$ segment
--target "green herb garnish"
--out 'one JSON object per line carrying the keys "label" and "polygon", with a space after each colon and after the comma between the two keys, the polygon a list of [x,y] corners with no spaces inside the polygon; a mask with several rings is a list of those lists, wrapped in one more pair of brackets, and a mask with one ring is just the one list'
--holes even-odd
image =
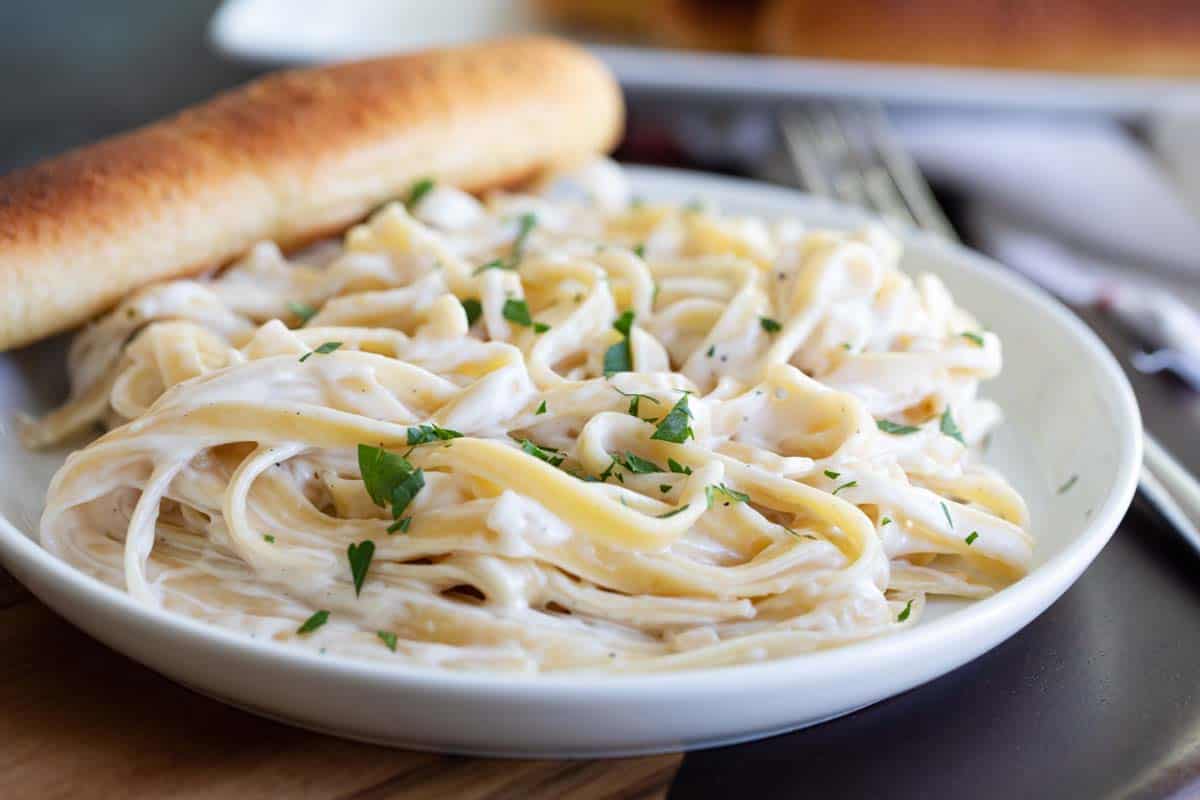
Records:
{"label": "green herb garnish", "polygon": [[406,206],[411,210],[435,187],[435,181],[431,178],[424,178],[415,182],[410,189],[406,202]]}
{"label": "green herb garnish", "polygon": [[316,630],[325,624],[328,620],[330,613],[328,610],[319,610],[313,614],[297,629],[297,633],[301,635],[307,634]]}
{"label": "green herb garnish", "polygon": [[939,426],[942,433],[956,440],[965,445],[965,442],[961,433],[952,416],[951,406],[947,406],[940,418],[940,422]]}
{"label": "green herb garnish", "polygon": [[714,356],[715,350],[715,345],[711,345],[706,352],[706,357],[710,358]]}
{"label": "green herb garnish", "polygon": [[393,490],[414,472],[412,464],[405,459],[384,449],[364,444],[358,444],[358,461],[363,482],[370,497],[377,506],[384,507],[391,501]]}
{"label": "green herb garnish", "polygon": [[557,468],[564,460],[566,455],[553,448],[543,448],[526,439],[521,439],[520,445],[523,452],[551,465]]}
{"label": "green herb garnish", "polygon": [[633,248],[633,252],[640,258],[645,258],[645,243],[639,243]]}
{"label": "green herb garnish", "polygon": [[535,415],[542,415],[547,413],[547,405],[545,400],[543,399],[535,411]]}
{"label": "green herb garnish", "polygon": [[326,355],[332,353],[342,346],[342,342],[325,342],[313,350],[306,353],[300,357],[299,361],[303,362],[313,355],[318,354]]}
{"label": "green herb garnish", "polygon": [[305,325],[318,313],[317,309],[307,304],[296,302],[288,302],[287,307],[290,312],[299,319],[301,327]]}
{"label": "green herb garnish", "polygon": [[858,485],[856,480],[851,480],[835,488],[832,493],[833,495],[837,495],[841,490],[854,487]]}
{"label": "green herb garnish", "polygon": [[453,430],[442,428],[434,424],[425,424],[408,428],[406,432],[407,444],[413,446],[458,438],[462,438],[463,434]]}
{"label": "green herb garnish", "polygon": [[680,444],[690,438],[694,438],[694,433],[689,423],[692,415],[688,407],[688,396],[686,392],[658,424],[655,431],[649,438]]}
{"label": "green herb garnish", "polygon": [[944,515],[952,531],[954,528],[954,523],[949,510],[945,503],[945,502],[940,501],[940,505]]}
{"label": "green herb garnish", "polygon": [[397,533],[395,532],[407,533],[412,521],[412,516],[404,517],[396,521],[387,527],[387,533],[390,535]]}
{"label": "green herb garnish", "polygon": [[918,432],[919,428],[914,426],[895,423],[889,420],[881,419],[876,421],[878,429],[883,432],[894,435],[907,435]]}
{"label": "green herb garnish", "polygon": [[880,527],[882,527],[892,523],[892,519],[888,517],[883,517],[880,522]]}
{"label": "green herb garnish", "polygon": [[549,325],[533,321],[528,306],[525,300],[510,298],[505,301],[502,312],[503,317],[513,323],[527,327],[532,327],[536,333],[542,333],[550,329]]}
{"label": "green herb garnish", "polygon": [[633,416],[639,417],[639,404],[641,399],[645,399],[657,405],[661,405],[660,401],[649,395],[635,392],[629,393],[623,391],[614,385],[612,388],[622,396],[631,398],[628,408],[628,413]]}
{"label": "green herb garnish", "polygon": [[617,461],[623,467],[630,472],[636,474],[643,474],[660,473],[667,472],[663,468],[648,460],[640,457],[628,450],[625,454],[625,461]]}
{"label": "green herb garnish", "polygon": [[351,543],[346,550],[357,597],[360,592],[374,554],[375,548],[374,542],[369,539],[360,543]]}
{"label": "green herb garnish", "polygon": [[386,645],[391,652],[396,652],[397,642],[397,636],[395,633],[379,630],[377,633],[378,638]]}
{"label": "green herb garnish", "polygon": [[691,475],[693,471],[690,466],[683,465],[671,458],[668,458],[668,465],[670,472],[680,474]]}
{"label": "green herb garnish", "polygon": [[660,484],[658,488],[660,492],[664,494],[670,491],[672,487],[670,484]]}
{"label": "green herb garnish", "polygon": [[904,622],[909,618],[911,611],[913,600],[909,599],[904,609],[899,614],[897,618],[897,622]]}
{"label": "green herb garnish", "polygon": [[655,516],[660,519],[664,519],[672,517],[689,509],[691,505],[686,505],[675,509]]}
{"label": "green herb garnish", "polygon": [[985,343],[981,334],[974,332],[962,332],[960,335],[972,342],[979,347],[983,347]]}
{"label": "green herb garnish", "polygon": [[1073,474],[1066,482],[1057,489],[1057,494],[1061,495],[1070,490],[1078,480],[1078,474]]}
{"label": "green herb garnish", "polygon": [[268,543],[275,543],[276,539],[274,535],[268,534],[264,534],[262,539]]}
{"label": "green herb garnish", "polygon": [[478,267],[471,273],[474,277],[486,271],[493,269],[511,271],[516,271],[517,265],[500,259],[493,259]]}
{"label": "green herb garnish", "polygon": [[979,535],[977,531],[972,531],[964,540],[968,546],[972,545]]}
{"label": "green herb garnish", "polygon": [[613,328],[622,334],[622,340],[611,345],[606,351],[603,360],[603,368],[605,376],[609,377],[614,373],[632,371],[632,358],[630,344],[630,337],[635,315],[632,310],[626,310],[613,322]]}
{"label": "green herb garnish", "polygon": [[774,333],[778,332],[782,329],[782,325],[777,321],[771,318],[765,317],[759,317],[760,324],[764,331],[768,333]]}
{"label": "green herb garnish", "polygon": [[473,298],[469,298],[460,301],[467,318],[469,328],[473,326],[477,320],[482,316],[482,309],[481,302],[477,299]]}
{"label": "green herb garnish", "polygon": [[827,469],[823,471],[825,476],[831,479],[837,479],[842,473]]}
{"label": "green herb garnish", "polygon": [[710,485],[705,488],[706,496],[708,507],[712,507],[715,498],[719,495],[724,497],[723,504],[727,506],[734,502],[748,503],[751,500],[748,494],[731,489],[723,483],[718,485]]}
{"label": "green herb garnish", "polygon": [[514,240],[512,248],[512,262],[518,262],[523,256],[525,247],[527,243],[527,239],[538,222],[537,217],[534,213],[524,213],[519,217],[518,224],[518,232]]}

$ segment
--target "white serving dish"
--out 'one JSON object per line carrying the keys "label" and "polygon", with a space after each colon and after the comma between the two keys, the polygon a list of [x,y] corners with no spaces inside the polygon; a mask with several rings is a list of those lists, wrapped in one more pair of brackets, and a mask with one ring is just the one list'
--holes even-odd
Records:
{"label": "white serving dish", "polygon": [[[1025,579],[987,599],[973,604],[935,602],[919,625],[891,636],[775,662],[671,674],[612,677],[522,677],[441,672],[322,656],[239,635],[134,603],[127,595],[81,574],[43,550],[34,540],[46,484],[65,453],[27,453],[18,444],[11,418],[16,409],[42,410],[54,401],[46,387],[61,383],[61,345],[44,345],[0,356],[0,563],[52,608],[92,636],[173,679],[251,711],[338,735],[416,749],[503,756],[616,756],[731,743],[813,724],[916,687],[975,658],[1028,624],[1071,585],[1110,538],[1133,496],[1141,457],[1140,419],[1132,391],[1114,359],[1088,328],[1056,301],[986,258],[928,235],[910,234],[903,266],[909,271],[928,270],[942,277],[957,299],[1003,339],[1005,374],[984,388],[1005,410],[1008,419],[996,433],[988,459],[1006,474],[1029,502],[1037,544],[1035,568]],[[636,192],[648,198],[679,201],[712,197],[724,209],[772,216],[793,215],[818,226],[853,227],[865,220],[861,214],[788,190],[720,177],[662,170],[630,169]],[[1073,474],[1080,476],[1070,492],[1057,495],[1056,490]]]}
{"label": "white serving dish", "polygon": [[[673,96],[707,96],[738,100],[758,99],[779,102],[824,96],[875,99],[897,105],[987,109],[1084,112],[1120,116],[1137,115],[1200,98],[1200,84],[1193,80],[1068,74],[1017,70],[961,69],[672,50],[653,47],[594,44],[591,49],[612,68],[626,90]],[[233,59],[266,66],[322,62],[463,43],[471,40],[548,29],[531,0],[260,0],[225,0],[210,24],[210,39],[218,51]]]}

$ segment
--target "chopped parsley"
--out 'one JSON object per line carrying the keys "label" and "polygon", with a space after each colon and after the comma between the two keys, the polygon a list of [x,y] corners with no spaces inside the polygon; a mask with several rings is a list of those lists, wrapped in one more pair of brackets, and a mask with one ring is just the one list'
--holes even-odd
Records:
{"label": "chopped parsley", "polygon": [[639,243],[633,248],[633,252],[640,258],[645,258],[645,243]]}
{"label": "chopped parsley", "polygon": [[734,502],[748,503],[751,500],[748,494],[731,489],[723,483],[718,485],[710,485],[705,488],[707,503],[710,508],[713,506],[714,500],[717,496],[723,497],[722,503],[727,506]]}
{"label": "chopped parsley", "polygon": [[457,438],[462,438],[463,434],[453,430],[442,428],[434,424],[425,424],[408,428],[406,432],[407,444],[413,446],[440,441],[445,441]]}
{"label": "chopped parsley", "polygon": [[715,345],[711,345],[706,352],[706,356],[710,358],[714,356],[715,352]]}
{"label": "chopped parsley", "polygon": [[514,265],[522,259],[527,242],[529,236],[538,223],[537,216],[533,213],[524,213],[519,217],[518,224],[518,232],[514,240],[512,248],[512,261]]}
{"label": "chopped parsley", "polygon": [[979,535],[977,531],[972,531],[964,540],[968,546],[972,545]]}
{"label": "chopped parsley", "polygon": [[326,355],[332,353],[342,346],[342,342],[325,342],[313,350],[306,353],[300,357],[299,361],[303,362],[313,355],[318,354]]}
{"label": "chopped parsley", "polygon": [[1073,474],[1066,482],[1057,489],[1057,494],[1061,495],[1070,490],[1077,482],[1079,477],[1077,474]]}
{"label": "chopped parsley", "polygon": [[880,523],[880,527],[882,527],[892,523],[892,519],[886,516],[881,519]]}
{"label": "chopped parsley", "polygon": [[317,309],[307,304],[296,302],[287,302],[287,308],[292,314],[299,319],[301,327],[305,325],[318,313]]}
{"label": "chopped parsley", "polygon": [[609,466],[598,476],[598,482],[606,482],[610,476],[611,476],[615,473],[617,478],[623,483],[623,479],[619,473],[614,472],[618,464],[614,457],[610,462]]}
{"label": "chopped parsley", "polygon": [[831,470],[827,469],[823,471],[825,476],[831,479],[837,479],[841,473]]}
{"label": "chopped parsley", "polygon": [[840,485],[833,490],[832,494],[837,495],[840,491],[844,489],[856,487],[858,485],[856,480],[852,480]]}
{"label": "chopped parsley", "polygon": [[652,439],[680,444],[690,438],[694,438],[694,433],[689,423],[692,415],[688,407],[688,396],[686,392],[658,424],[655,431],[650,438]]}
{"label": "chopped parsley", "polygon": [[953,419],[951,407],[947,406],[940,418],[939,428],[942,433],[956,440],[965,445],[965,442],[959,428]]}
{"label": "chopped parsley", "polygon": [[981,334],[969,331],[960,333],[962,337],[967,339],[979,347],[984,347],[984,340]]}
{"label": "chopped parsley", "polygon": [[520,446],[522,451],[552,466],[557,467],[561,465],[565,458],[565,454],[553,448],[543,448],[526,439],[521,439]]}
{"label": "chopped parsley", "polygon": [[906,604],[904,609],[899,614],[897,618],[897,622],[904,622],[909,619],[913,602],[913,600],[909,599]]}
{"label": "chopped parsley", "polygon": [[641,474],[662,473],[667,471],[653,462],[646,459],[642,458],[631,452],[626,451],[624,462],[614,458],[620,465],[633,474]]}
{"label": "chopped parsley", "polygon": [[424,178],[415,182],[410,189],[406,202],[406,206],[412,210],[435,186],[435,181],[431,178]]}
{"label": "chopped parsley", "polygon": [[915,426],[900,424],[884,419],[880,419],[875,422],[879,430],[892,435],[907,435],[918,432],[919,428]]}
{"label": "chopped parsley", "polygon": [[542,400],[535,411],[535,415],[542,415],[547,413],[547,405],[545,400]]}
{"label": "chopped parsley", "polygon": [[411,524],[412,518],[411,516],[398,519],[386,529],[389,535],[395,534],[396,532],[407,533]]}
{"label": "chopped parsley", "polygon": [[622,335],[622,339],[609,347],[604,354],[603,363],[604,374],[607,378],[616,373],[632,371],[632,358],[630,344],[630,337],[635,315],[632,310],[626,310],[613,322],[613,328]]}
{"label": "chopped parsley", "polygon": [[482,314],[482,308],[481,303],[478,299],[472,298],[468,298],[460,301],[467,318],[468,326],[472,327]]}
{"label": "chopped parsley", "polygon": [[268,543],[275,543],[276,539],[274,535],[268,534],[264,534],[262,539]]}
{"label": "chopped parsley", "polygon": [[357,597],[360,592],[374,554],[375,548],[374,541],[366,540],[360,543],[351,543],[346,550]]}
{"label": "chopped parsley", "polygon": [[846,351],[851,351],[852,347],[850,343],[848,342],[844,342],[841,344],[841,348]]}
{"label": "chopped parsley", "polygon": [[[413,468],[412,464],[402,457],[371,445],[361,444],[357,447],[360,472],[366,489],[373,502],[380,507],[391,505],[393,519],[398,520],[416,495],[425,486],[423,470]],[[389,529],[390,534],[396,529],[406,530],[405,526],[392,525]]]}
{"label": "chopped parsley", "polygon": [[525,300],[510,298],[505,301],[502,311],[503,317],[513,323],[526,327],[532,327],[536,333],[542,333],[550,329],[549,325],[533,321],[528,306]]}
{"label": "chopped parsley", "polygon": [[396,652],[397,642],[397,635],[394,633],[380,630],[376,632],[378,637],[392,653]]}
{"label": "chopped parsley", "polygon": [[954,523],[949,510],[944,501],[940,501],[940,505],[944,515],[952,531],[954,527]]}
{"label": "chopped parsley", "polygon": [[683,465],[671,458],[668,458],[668,465],[670,472],[680,474],[691,475],[693,471],[690,466]]}
{"label": "chopped parsley", "polygon": [[660,519],[664,519],[672,517],[681,513],[689,509],[691,505],[685,505],[680,507],[656,516]]}
{"label": "chopped parsley", "polygon": [[670,491],[672,487],[670,484],[660,484],[658,488],[660,492],[664,494]]}
{"label": "chopped parsley", "polygon": [[759,316],[760,326],[768,333],[777,333],[782,329],[782,325],[777,321],[771,318]]}
{"label": "chopped parsley", "polygon": [[297,629],[297,633],[301,635],[307,634],[316,630],[325,624],[328,620],[330,613],[328,610],[319,610],[313,614]]}
{"label": "chopped parsley", "polygon": [[622,396],[631,398],[628,408],[628,413],[633,416],[639,417],[639,408],[640,400],[643,398],[657,405],[661,405],[660,401],[650,395],[635,392],[629,393],[623,391],[619,388],[614,386],[614,390],[618,392]]}
{"label": "chopped parsley", "polygon": [[486,271],[494,269],[501,270],[516,271],[517,265],[500,259],[493,259],[478,267],[473,271],[472,275],[476,276]]}

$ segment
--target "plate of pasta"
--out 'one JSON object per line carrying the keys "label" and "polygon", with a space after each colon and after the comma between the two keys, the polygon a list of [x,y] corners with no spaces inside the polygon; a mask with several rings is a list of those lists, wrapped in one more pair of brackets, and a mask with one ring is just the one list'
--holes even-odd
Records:
{"label": "plate of pasta", "polygon": [[0,546],[6,566],[45,601],[96,637],[186,684],[252,710],[341,735],[411,747],[498,755],[617,755],[721,744],[812,724],[904,691],[973,659],[1029,622],[1070,585],[1110,537],[1135,490],[1140,428],[1132,392],[1104,346],[1064,308],[981,256],[920,234],[894,234],[860,215],[790,191],[714,176],[620,167],[601,159],[525,190],[476,196],[424,180],[344,234],[289,254],[264,241],[220,273],[153,284],[130,295],[73,339],[66,356],[72,392],[64,405],[44,397],[45,376],[60,369],[61,342],[0,356],[0,392],[27,416],[0,429]]}

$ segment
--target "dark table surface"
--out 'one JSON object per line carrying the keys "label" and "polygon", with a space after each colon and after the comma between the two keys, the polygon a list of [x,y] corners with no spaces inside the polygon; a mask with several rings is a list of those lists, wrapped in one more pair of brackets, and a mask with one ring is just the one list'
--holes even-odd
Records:
{"label": "dark table surface", "polygon": [[[1137,502],[1110,543],[1074,587],[1024,631],[972,663],[932,683],[839,720],[818,727],[749,744],[688,754],[670,789],[672,798],[817,796],[822,797],[1155,797],[1200,794],[1200,560]],[[214,0],[125,0],[107,3],[60,1],[0,3],[0,172],[164,114],[254,75],[252,69],[220,61],[208,48],[203,35]],[[1147,426],[1193,470],[1200,470],[1200,396],[1168,378],[1143,376],[1127,368],[1130,343],[1098,316],[1084,313],[1125,364],[1138,394]]]}

